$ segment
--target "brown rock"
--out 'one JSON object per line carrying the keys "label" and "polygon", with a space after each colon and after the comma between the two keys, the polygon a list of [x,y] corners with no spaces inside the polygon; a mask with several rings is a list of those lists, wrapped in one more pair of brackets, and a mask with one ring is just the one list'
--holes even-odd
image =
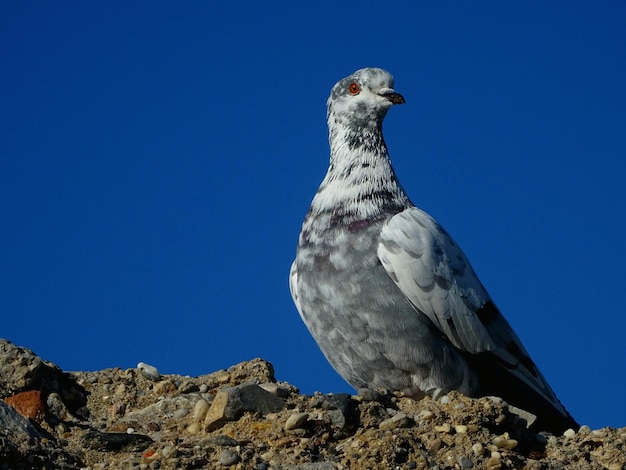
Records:
{"label": "brown rock", "polygon": [[23,416],[30,419],[35,422],[41,423],[45,416],[46,406],[41,396],[41,392],[37,390],[32,390],[30,391],[22,392],[9,397],[3,400],[8,404],[14,408]]}

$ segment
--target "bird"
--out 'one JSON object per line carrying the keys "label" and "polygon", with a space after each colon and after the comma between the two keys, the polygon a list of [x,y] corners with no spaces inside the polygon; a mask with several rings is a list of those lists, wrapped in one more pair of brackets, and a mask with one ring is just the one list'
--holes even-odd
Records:
{"label": "bird", "polygon": [[300,316],[329,363],[353,388],[386,389],[416,398],[457,391],[469,397],[495,396],[536,416],[531,428],[554,433],[580,427],[561,403],[512,328],[498,309],[459,246],[438,222],[411,202],[396,176],[382,132],[383,120],[391,107],[406,103],[403,95],[395,91],[393,75],[381,68],[362,68],[333,85],[327,104],[330,154],[329,168],[313,199],[303,222],[289,276],[290,292]]}

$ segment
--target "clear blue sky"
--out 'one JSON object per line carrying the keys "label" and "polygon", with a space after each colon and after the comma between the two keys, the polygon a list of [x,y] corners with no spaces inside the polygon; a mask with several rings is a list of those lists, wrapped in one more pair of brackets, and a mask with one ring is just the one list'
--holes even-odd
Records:
{"label": "clear blue sky", "polygon": [[332,84],[360,67],[375,66],[391,70],[407,103],[390,111],[385,124],[386,139],[399,177],[413,201],[440,221],[464,249],[482,280],[566,406],[579,421],[593,426],[626,426],[623,392],[626,386],[626,283],[625,216],[626,194],[626,1],[567,1],[538,2],[308,2],[100,2],[0,2],[0,336],[27,347],[66,370],[94,370],[117,366],[129,368],[144,360],[166,373],[200,375],[258,356],[275,364],[277,379],[291,382],[306,393],[352,391],[327,364],[300,319],[289,295],[288,274],[303,217],[328,165],[325,103]]}

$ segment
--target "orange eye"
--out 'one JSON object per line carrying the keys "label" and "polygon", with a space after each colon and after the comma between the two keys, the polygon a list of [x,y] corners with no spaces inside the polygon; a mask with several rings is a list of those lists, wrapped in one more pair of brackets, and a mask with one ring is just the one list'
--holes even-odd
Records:
{"label": "orange eye", "polygon": [[360,87],[356,82],[355,84],[354,82],[349,85],[349,92],[353,95],[357,95],[360,91]]}

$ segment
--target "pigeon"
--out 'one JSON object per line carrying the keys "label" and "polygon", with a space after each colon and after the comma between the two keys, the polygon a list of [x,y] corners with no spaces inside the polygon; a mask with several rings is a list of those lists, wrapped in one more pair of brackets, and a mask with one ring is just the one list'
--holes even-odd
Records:
{"label": "pigeon", "polygon": [[303,223],[289,280],[291,294],[300,316],[330,364],[355,389],[385,389],[400,392],[409,397],[439,396],[454,390],[471,397],[495,396],[536,416],[532,428],[557,433],[580,427],[557,398],[514,331],[495,305],[460,247],[432,217],[414,205],[401,186],[392,166],[382,131],[383,118],[392,106],[405,103],[404,97],[395,90],[391,73],[379,68],[363,68],[336,83],[327,102],[330,152],[329,168],[313,200]]}

